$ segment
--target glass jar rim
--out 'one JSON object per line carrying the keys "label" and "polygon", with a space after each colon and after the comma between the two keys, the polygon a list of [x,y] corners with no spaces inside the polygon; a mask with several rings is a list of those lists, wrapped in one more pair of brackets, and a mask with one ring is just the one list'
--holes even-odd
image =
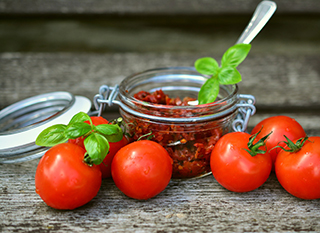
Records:
{"label": "glass jar rim", "polygon": [[138,104],[147,107],[155,108],[160,110],[164,110],[168,109],[173,110],[182,110],[189,109],[187,110],[215,107],[222,105],[235,96],[238,92],[238,84],[227,85],[223,85],[224,86],[233,87],[232,92],[227,96],[223,98],[217,100],[211,103],[198,105],[178,106],[171,105],[157,104],[150,103],[137,99],[132,95],[130,95],[128,90],[125,85],[128,81],[140,77],[138,76],[166,71],[183,71],[192,73],[193,75],[197,75],[203,77],[203,80],[208,79],[208,76],[203,75],[197,72],[194,67],[187,67],[180,66],[176,67],[166,67],[150,69],[137,73],[128,76],[120,83],[119,90],[120,95],[122,98],[121,100],[125,102],[133,102],[134,104]]}
{"label": "glass jar rim", "polygon": [[155,73],[163,71],[182,71],[180,70],[191,72],[195,75],[201,76],[205,79],[208,79],[208,76],[203,75],[197,72],[195,68],[193,67],[187,67],[180,66],[176,67],[166,67],[150,69],[137,73],[131,75],[126,77],[120,84],[119,89],[120,94],[127,100],[134,102],[134,103],[143,105],[147,107],[155,107],[161,109],[194,109],[205,108],[213,106],[217,106],[224,103],[229,99],[236,95],[239,89],[237,84],[227,85],[224,86],[230,86],[234,87],[232,92],[227,96],[216,101],[211,103],[198,105],[181,106],[177,106],[160,104],[154,104],[139,100],[133,97],[133,95],[130,95],[125,85],[128,80],[133,79],[136,77],[150,73]]}

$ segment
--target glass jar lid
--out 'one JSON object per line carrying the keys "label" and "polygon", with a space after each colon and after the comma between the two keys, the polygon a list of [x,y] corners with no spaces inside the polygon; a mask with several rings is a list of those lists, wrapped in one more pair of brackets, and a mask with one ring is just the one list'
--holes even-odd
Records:
{"label": "glass jar lid", "polygon": [[85,112],[89,112],[91,105],[90,99],[80,96],[75,96],[67,92],[53,92],[39,95],[22,100],[5,108],[0,111],[0,163],[10,163],[27,161],[42,156],[49,148],[40,147],[35,144],[35,140],[41,131],[50,126],[56,124],[66,124],[69,122],[73,115],[81,111]]}

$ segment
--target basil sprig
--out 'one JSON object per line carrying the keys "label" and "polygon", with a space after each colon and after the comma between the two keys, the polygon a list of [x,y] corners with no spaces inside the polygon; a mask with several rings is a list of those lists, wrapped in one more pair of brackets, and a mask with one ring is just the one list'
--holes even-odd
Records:
{"label": "basil sprig", "polygon": [[198,97],[199,104],[205,104],[214,102],[217,97],[219,93],[220,85],[225,85],[236,84],[242,80],[241,75],[236,68],[247,56],[251,48],[251,44],[236,44],[228,49],[223,55],[221,62],[221,67],[218,63],[214,58],[208,57],[201,58],[196,61],[194,66],[198,72],[202,74],[211,76],[202,86],[199,92]]}
{"label": "basil sprig", "polygon": [[[38,146],[51,147],[58,144],[66,142],[70,139],[75,139],[81,137],[85,137],[84,141],[84,145],[87,152],[86,156],[86,162],[89,161],[89,163],[97,165],[101,163],[107,154],[109,150],[109,142],[117,142],[121,140],[123,136],[123,132],[120,126],[116,124],[102,124],[97,126],[93,125],[92,121],[89,115],[83,112],[80,112],[74,115],[67,125],[61,124],[57,124],[49,127],[42,131],[38,136],[35,142]],[[90,124],[85,123],[85,121],[89,121]]]}

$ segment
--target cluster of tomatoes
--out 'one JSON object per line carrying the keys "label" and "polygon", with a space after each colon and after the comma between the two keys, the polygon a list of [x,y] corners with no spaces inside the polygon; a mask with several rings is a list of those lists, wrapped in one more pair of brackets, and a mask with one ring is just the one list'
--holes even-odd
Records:
{"label": "cluster of tomatoes", "polygon": [[[124,135],[121,141],[109,143],[110,147],[108,153],[100,165],[89,165],[83,160],[86,152],[83,142],[84,138],[71,139],[66,143],[56,145],[49,149],[39,162],[36,172],[35,179],[36,191],[48,206],[58,209],[74,209],[87,203],[96,196],[101,186],[103,178],[112,177],[117,187],[127,196],[137,199],[148,199],[155,196],[164,190],[170,181],[172,174],[172,166],[173,162],[167,151],[158,143],[147,140],[142,140],[130,143]],[[297,197],[305,199],[313,199],[320,198],[320,137],[313,137],[307,138],[304,130],[298,122],[288,116],[276,116],[267,118],[255,126],[251,133],[237,132],[228,133],[219,139],[211,154],[210,163],[212,173],[218,183],[230,191],[239,192],[248,192],[260,187],[268,178],[273,169],[280,183],[288,192]],[[91,117],[92,123],[96,125],[110,123],[102,117]]]}
{"label": "cluster of tomatoes", "polygon": [[[84,137],[80,137],[76,139],[69,139],[67,143],[61,143],[50,148],[40,160],[36,171],[35,180],[36,191],[47,205],[57,209],[74,209],[87,203],[96,196],[101,186],[102,179],[112,177],[116,185],[123,193],[132,198],[139,199],[148,199],[156,195],[164,190],[170,181],[172,173],[172,160],[166,150],[156,142],[145,140],[138,141],[128,144],[128,140],[124,135],[121,141],[115,142],[109,142],[109,151],[103,161],[100,165],[89,165],[84,160],[84,156],[86,152],[84,145]],[[107,120],[101,117],[91,117],[93,125],[110,124]]]}
{"label": "cluster of tomatoes", "polygon": [[[236,192],[246,192],[251,191],[261,186],[268,178],[271,172],[274,171],[280,184],[286,190],[291,194],[299,198],[306,199],[316,199],[320,198],[320,137],[307,137],[305,132],[301,125],[292,118],[285,116],[273,116],[265,119],[256,125],[250,134],[242,132],[235,132],[224,135],[215,146],[211,154],[210,163],[213,175],[218,182],[227,189]],[[250,153],[251,149],[258,153]]]}

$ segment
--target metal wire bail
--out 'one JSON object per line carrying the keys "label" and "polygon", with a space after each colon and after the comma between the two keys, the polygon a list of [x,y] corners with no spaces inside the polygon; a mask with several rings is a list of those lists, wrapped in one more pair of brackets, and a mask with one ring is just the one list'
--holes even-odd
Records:
{"label": "metal wire bail", "polygon": [[239,107],[238,114],[232,124],[233,129],[234,131],[245,132],[247,129],[248,123],[251,116],[255,114],[256,110],[255,105],[254,107],[255,101],[255,97],[251,95],[249,95],[239,94],[239,104],[236,105]]}
{"label": "metal wire bail", "polygon": [[106,106],[107,104],[110,108],[112,106],[119,92],[119,85],[115,85],[114,87],[110,87],[107,85],[101,85],[99,89],[99,94],[97,94],[94,96],[93,103],[95,108],[98,112],[98,116],[101,116],[103,111],[104,111]]}

